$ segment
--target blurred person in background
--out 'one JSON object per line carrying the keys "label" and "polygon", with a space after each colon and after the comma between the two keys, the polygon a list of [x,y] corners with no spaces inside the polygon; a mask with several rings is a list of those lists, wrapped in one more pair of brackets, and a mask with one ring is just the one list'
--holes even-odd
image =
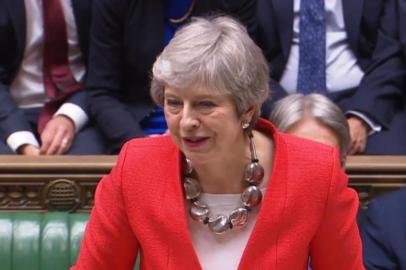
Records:
{"label": "blurred person in background", "polygon": [[270,115],[270,120],[278,127],[280,131],[301,137],[327,144],[338,148],[340,152],[341,161],[344,166],[346,159],[351,143],[348,124],[345,116],[341,110],[331,100],[324,96],[319,94],[311,94],[307,95],[299,94],[292,94],[275,103],[274,108]]}
{"label": "blurred person in background", "polygon": [[244,23],[249,29],[253,27],[255,18],[256,6],[256,0],[207,0],[203,1],[193,0],[99,0],[94,2],[93,17],[90,42],[89,74],[86,83],[86,87],[90,95],[91,111],[97,123],[109,141],[109,153],[118,153],[122,145],[128,140],[133,138],[166,133],[167,127],[162,109],[154,104],[149,93],[152,66],[156,58],[173,36],[177,29],[189,21],[191,17],[220,12],[234,16]]}
{"label": "blurred person in background", "polygon": [[[262,49],[272,68],[271,81],[274,102],[289,94],[296,93],[308,94],[317,93],[327,96],[346,114],[352,142],[348,154],[406,154],[406,113],[404,102],[403,86],[399,87],[404,79],[404,68],[397,58],[399,47],[396,37],[392,37],[392,24],[396,23],[396,17],[386,0],[365,1],[361,0],[334,0],[330,1],[310,0],[306,1],[294,0],[258,0],[258,21],[255,36],[257,42]],[[273,106],[268,106],[270,112]]]}
{"label": "blurred person in background", "polygon": [[100,132],[90,124],[87,95],[83,88],[83,82],[86,72],[86,66],[91,13],[91,0],[73,0],[63,1],[45,0],[41,1],[21,0],[5,0],[0,2],[0,135],[0,154],[45,155],[70,154],[100,154],[104,152],[104,141]]}

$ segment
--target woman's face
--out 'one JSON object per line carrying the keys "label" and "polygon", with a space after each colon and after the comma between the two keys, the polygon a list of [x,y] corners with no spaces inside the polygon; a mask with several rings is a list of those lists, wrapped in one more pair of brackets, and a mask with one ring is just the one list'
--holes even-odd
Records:
{"label": "woman's face", "polygon": [[244,145],[244,135],[241,127],[242,117],[238,116],[235,105],[232,98],[228,95],[222,94],[218,94],[203,87],[195,87],[197,86],[184,89],[169,87],[165,87],[164,100],[164,109],[165,115],[170,132],[176,143],[185,155],[195,164],[204,163],[233,154],[233,149],[235,152],[235,146],[239,144]]}
{"label": "woman's face", "polygon": [[338,137],[332,129],[323,124],[314,117],[306,117],[301,120],[289,128],[286,132],[297,136],[312,140],[329,145],[339,148],[340,146]]}

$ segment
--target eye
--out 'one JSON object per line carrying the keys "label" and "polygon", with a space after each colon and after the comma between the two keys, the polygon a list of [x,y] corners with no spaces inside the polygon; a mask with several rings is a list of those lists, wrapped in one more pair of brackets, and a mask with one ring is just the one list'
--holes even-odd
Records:
{"label": "eye", "polygon": [[202,101],[201,101],[198,103],[199,107],[206,108],[212,108],[217,106],[214,102],[206,100]]}
{"label": "eye", "polygon": [[168,105],[170,107],[178,107],[182,105],[182,102],[179,100],[173,98],[170,98],[166,99],[166,105]]}

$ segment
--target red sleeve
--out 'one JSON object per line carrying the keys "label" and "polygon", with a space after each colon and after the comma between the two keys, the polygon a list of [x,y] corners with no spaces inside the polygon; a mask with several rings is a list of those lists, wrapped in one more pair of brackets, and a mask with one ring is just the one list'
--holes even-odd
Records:
{"label": "red sleeve", "polygon": [[125,162],[127,147],[124,147],[119,157],[118,162],[109,175],[105,176],[99,183],[96,191],[95,202],[86,230],[77,264],[70,270],[104,270],[102,269],[128,270],[133,269],[138,249],[138,242],[130,226],[123,197],[122,188],[122,168]]}
{"label": "red sleeve", "polygon": [[330,182],[330,186],[325,208],[324,215],[316,234],[311,244],[311,254],[312,266],[314,270],[344,270],[359,270],[364,269],[362,257],[362,246],[356,219],[359,206],[359,200],[356,192],[352,189],[348,188],[348,178],[339,166],[338,153],[335,156]]}

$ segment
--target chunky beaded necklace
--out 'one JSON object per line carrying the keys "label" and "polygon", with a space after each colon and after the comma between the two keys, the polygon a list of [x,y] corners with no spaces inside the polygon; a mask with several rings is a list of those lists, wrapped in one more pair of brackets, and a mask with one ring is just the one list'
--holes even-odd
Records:
{"label": "chunky beaded necklace", "polygon": [[186,199],[190,201],[190,206],[189,213],[192,219],[207,225],[212,232],[218,234],[222,234],[229,230],[229,229],[245,227],[248,220],[248,214],[252,208],[257,206],[261,203],[263,195],[258,186],[261,184],[264,176],[264,168],[260,165],[257,157],[252,133],[250,133],[249,137],[251,157],[251,162],[245,168],[243,179],[248,183],[248,187],[242,192],[241,197],[242,205],[231,212],[228,216],[223,214],[215,216],[210,216],[210,210],[207,205],[199,201],[199,197],[201,193],[201,187],[199,181],[191,176],[193,172],[193,167],[190,160],[186,158],[186,170],[183,184],[185,191]]}

